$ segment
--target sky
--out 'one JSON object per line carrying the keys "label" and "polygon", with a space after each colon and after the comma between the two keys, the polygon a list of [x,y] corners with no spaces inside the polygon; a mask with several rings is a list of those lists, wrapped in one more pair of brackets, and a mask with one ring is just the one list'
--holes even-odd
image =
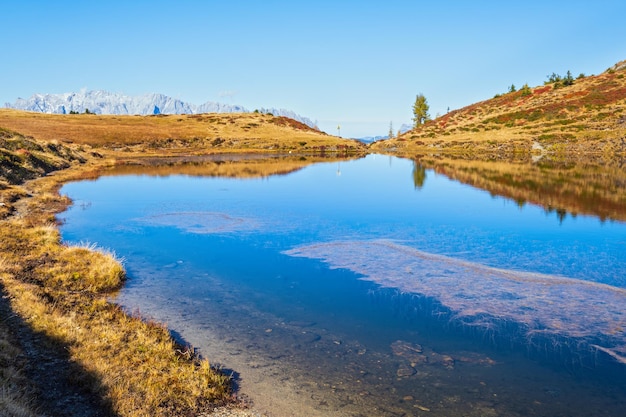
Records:
{"label": "sky", "polygon": [[162,93],[197,105],[209,101],[241,105],[251,110],[263,107],[285,108],[316,121],[321,130],[346,137],[381,136],[412,122],[412,106],[418,93],[427,98],[432,118],[507,91],[510,84],[535,86],[543,84],[549,74],[598,74],[626,57],[626,0],[568,1],[362,1],[240,1],[146,1],[2,0],[0,4],[0,106],[37,93],[62,93],[86,90],[103,90],[130,95]]}

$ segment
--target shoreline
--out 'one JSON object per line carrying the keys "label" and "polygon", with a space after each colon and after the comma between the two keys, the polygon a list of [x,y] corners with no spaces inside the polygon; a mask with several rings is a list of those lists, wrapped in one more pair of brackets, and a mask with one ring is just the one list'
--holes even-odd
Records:
{"label": "shoreline", "polygon": [[[3,186],[0,191],[11,192],[10,203],[2,206],[8,210],[0,220],[0,236],[19,236],[21,242],[11,242],[2,238],[1,253],[11,254],[0,258],[0,289],[2,293],[2,305],[9,318],[0,324],[0,335],[4,329],[9,333],[7,338],[19,349],[10,355],[24,358],[20,368],[8,383],[18,385],[13,406],[30,408],[33,415],[40,415],[41,410],[52,410],[53,414],[59,413],[65,401],[73,397],[78,416],[103,415],[172,416],[192,414],[202,416],[265,417],[250,407],[233,392],[228,376],[217,373],[210,367],[208,359],[197,356],[186,346],[180,345],[173,334],[161,324],[134,317],[107,299],[124,284],[123,270],[117,283],[98,291],[71,287],[75,284],[58,277],[59,273],[74,278],[93,273],[89,269],[99,269],[98,262],[87,262],[87,270],[75,273],[86,256],[105,257],[113,268],[123,268],[114,255],[95,247],[75,248],[61,242],[56,216],[74,203],[58,192],[64,184],[74,181],[96,179],[110,169],[123,166],[128,157],[127,153],[108,152],[104,155],[82,151],[84,158],[19,184]],[[124,349],[136,351],[132,335],[127,334],[117,339],[127,341],[113,346],[102,346],[97,335],[90,341],[77,341],[74,334],[67,335],[67,316],[87,315],[86,319],[68,326],[89,329],[103,324],[92,325],[98,310],[111,321],[120,321],[122,330],[153,333],[151,343],[177,367],[183,366],[190,374],[172,386],[167,375],[154,391],[161,389],[160,397],[167,396],[174,390],[176,398],[164,402],[152,401],[144,412],[145,398],[125,405],[125,393],[113,383],[121,378],[132,379],[127,374],[135,374],[137,381],[129,383],[124,389],[131,392],[140,391],[145,382],[140,374],[121,359],[117,370],[95,369],[90,365],[82,365],[81,353],[73,354],[74,349],[98,352],[115,350],[119,353],[102,360],[115,362],[120,356],[133,357],[137,352],[121,355]],[[306,155],[284,155],[294,163],[253,167],[253,176],[266,176],[288,172],[316,162],[337,159],[333,152],[324,156]],[[158,155],[133,156],[131,164],[150,164],[151,159],[172,158],[179,160],[217,159],[222,166],[224,158],[222,153],[192,154],[188,157],[162,149]],[[248,163],[277,154],[242,152],[228,152],[226,159]],[[40,323],[32,320],[40,315],[33,311],[46,311],[45,315],[60,314],[60,323]],[[21,270],[17,265],[25,260],[30,264],[45,264],[45,268],[33,277],[30,270]],[[30,331],[34,326],[43,340],[40,348],[33,352]],[[217,379],[220,392],[214,400],[204,398],[216,391],[205,382]],[[81,257],[58,260],[66,251],[81,251]],[[59,308],[60,301],[68,292],[76,295],[68,305]],[[72,380],[90,380],[88,388],[76,386]],[[47,282],[43,276],[54,270],[55,282]],[[70,369],[67,373],[55,373],[53,368]],[[184,394],[187,385],[192,385],[191,392]],[[166,364],[161,366],[162,372],[168,373]],[[58,364],[42,368],[42,363]],[[18,323],[7,323],[13,316]],[[88,362],[99,361],[90,355]],[[24,293],[33,299],[23,300]],[[22,232],[33,233],[21,237]],[[120,329],[106,329],[114,333]],[[58,383],[49,382],[57,377]],[[39,245],[45,251],[36,250]],[[210,392],[202,394],[208,387]]]}
{"label": "shoreline", "polygon": [[[366,145],[276,123],[281,120],[265,115],[215,115],[163,117],[127,117],[121,124],[109,122],[117,117],[65,117],[1,110],[0,115],[0,287],[7,317],[0,322],[0,342],[12,348],[0,350],[0,357],[20,365],[8,375],[0,377],[0,388],[7,390],[8,408],[25,410],[24,415],[40,415],[43,410],[54,415],[64,415],[69,399],[84,398],[85,409],[75,411],[75,415],[183,416],[209,413],[218,406],[227,405],[230,413],[246,405],[237,398],[228,376],[212,368],[207,360],[198,357],[187,346],[179,346],[170,332],[163,325],[124,313],[120,307],[108,302],[108,298],[124,284],[125,272],[115,255],[94,247],[66,246],[61,240],[55,217],[73,202],[58,193],[63,184],[71,181],[96,179],[108,168],[149,162],[151,158],[182,160],[217,159],[209,171],[191,164],[190,175],[231,175],[223,169],[240,170],[231,154],[255,154],[244,163],[248,175],[261,177],[290,172],[315,162],[367,154]],[[255,163],[259,155],[288,155],[289,162]],[[56,374],[45,363],[59,363],[67,372]],[[29,332],[41,340],[41,348],[35,351]],[[219,140],[197,134],[210,129]],[[49,381],[55,378],[62,382],[55,385]],[[41,367],[47,374],[38,373]]]}
{"label": "shoreline", "polygon": [[[208,362],[195,356],[187,347],[178,345],[168,329],[157,323],[145,322],[140,318],[123,313],[119,307],[107,301],[108,295],[122,285],[124,280],[119,261],[107,253],[92,247],[83,248],[69,247],[61,242],[57,226],[53,226],[56,215],[70,205],[71,201],[58,193],[65,182],[95,177],[97,172],[111,165],[111,161],[93,159],[20,184],[25,194],[11,203],[14,211],[0,222],[0,232],[3,236],[0,282],[7,317],[2,324],[16,346],[21,365],[9,382],[19,384],[15,397],[16,404],[31,409],[35,415],[42,411],[55,414],[68,405],[62,404],[72,398],[77,415],[188,415],[192,413],[207,415],[217,406],[228,404],[229,415],[233,415],[238,400],[231,391],[229,378],[213,371]],[[61,275],[80,278],[91,275],[95,278],[107,279],[112,267],[121,279],[106,287],[95,290],[64,281]],[[148,370],[142,370],[146,361],[163,373],[163,377],[150,375],[157,380],[146,381],[143,376]],[[145,357],[140,359],[136,370],[131,363],[138,353],[148,353],[153,350],[161,364]],[[150,401],[141,391],[148,387],[157,391],[161,400]],[[105,356],[102,364],[85,351]],[[120,378],[129,379],[123,388],[115,386]],[[127,392],[139,392],[139,396],[129,402]],[[103,274],[97,270],[104,267],[103,260],[110,262]],[[82,333],[93,333],[91,339],[81,339]],[[65,255],[70,251],[78,251],[78,257]],[[47,280],[42,276],[55,274],[54,280]],[[135,343],[145,340],[138,352]],[[111,339],[111,343],[102,343],[102,337]],[[15,239],[9,243],[6,237],[12,235]],[[254,415],[242,410],[242,416]],[[88,259],[86,268],[79,266]],[[113,357],[105,352],[115,350]],[[70,298],[67,305],[61,300]],[[55,371],[67,368],[67,372]],[[136,374],[134,379],[128,374]]]}
{"label": "shoreline", "polygon": [[[198,334],[197,331],[191,331],[183,334],[190,336],[190,340],[194,345],[202,347],[206,346],[209,347],[205,350],[203,349],[201,350],[209,356],[207,357],[213,357],[213,352],[220,354],[224,353],[235,350],[227,344],[222,348],[212,349],[210,345],[203,345],[203,338],[194,337]],[[177,322],[171,318],[178,317],[176,313],[178,311],[177,308],[176,303],[170,303],[170,306],[172,309],[173,314],[164,316],[158,315],[154,318],[158,321],[170,323],[169,324],[178,330],[185,328],[180,326],[181,323],[190,323],[186,320],[192,320],[189,314],[189,310],[186,314],[182,315],[183,319],[177,323]],[[255,401],[264,411],[268,410],[268,407],[264,407],[265,397],[269,397],[268,401],[274,396],[284,397],[277,393],[285,387],[280,386],[276,386],[276,391],[265,391],[270,393],[263,395],[258,395],[259,390],[253,391],[247,391],[245,384],[242,384],[242,389],[243,389],[251,394],[253,398],[259,398],[259,401]],[[271,339],[278,338],[279,334],[279,328],[271,324],[267,326],[254,324],[254,322],[248,317],[252,316],[249,313],[247,317],[240,317],[239,321],[244,323],[248,326],[252,326],[252,328],[263,329],[272,328],[273,330]],[[243,374],[247,374],[249,381],[254,381],[255,385],[259,383],[258,379],[251,374],[246,371],[244,367],[239,366],[233,361],[225,360],[216,355],[215,359],[217,359],[224,363],[226,367],[239,370]],[[154,310],[148,306],[136,306],[131,302],[128,306],[129,310],[133,310],[135,311],[139,310],[147,312],[154,312]],[[218,320],[210,319],[208,313],[203,313],[207,310],[202,309],[200,310],[204,312],[198,317],[203,317],[204,323],[221,322]],[[317,377],[311,379],[319,381],[324,381],[328,382],[330,380],[328,372],[323,374]],[[257,335],[254,340],[261,341],[267,340],[262,333]],[[268,350],[268,342],[260,342],[260,346],[262,344],[264,352]],[[177,259],[186,259],[184,258],[175,258],[171,259],[168,257],[166,264],[169,265]],[[228,335],[235,341],[239,338],[233,334],[235,332],[229,332]],[[85,199],[85,201],[91,201],[89,196],[85,196],[79,197],[77,194],[76,198]],[[129,265],[135,273],[141,269],[141,268],[137,266],[131,267],[133,266]],[[164,301],[170,299],[166,297],[161,300],[154,305],[161,305]],[[276,407],[277,413],[285,409],[284,407],[278,406]],[[313,389],[307,389],[303,391],[310,395],[312,394]],[[343,339],[333,339],[336,340],[344,340],[343,346],[349,346],[345,338]],[[270,368],[262,367],[264,373],[269,373]],[[232,306],[227,308],[222,307],[223,311],[231,311]],[[258,355],[254,359],[255,366],[258,366],[259,362],[257,359]],[[281,377],[281,381],[284,381],[285,375],[281,373],[278,373]],[[95,197],[90,197],[95,198],[94,202],[94,206],[96,206],[96,200],[103,200],[94,196]],[[246,304],[245,298],[240,298],[242,304]],[[180,292],[172,290],[170,296]],[[213,295],[211,298],[217,299],[221,299],[221,297]],[[237,344],[232,342],[228,343],[234,347]],[[137,287],[136,294],[139,296],[140,292]],[[192,274],[187,271],[186,274],[188,276],[192,276]],[[347,392],[356,392],[353,390],[347,390]],[[242,353],[241,356],[244,356],[247,352],[246,348],[246,353]],[[273,404],[277,406],[276,401],[273,401]],[[184,265],[188,265],[188,263],[184,261]],[[154,273],[153,273],[148,274],[153,277]],[[234,326],[230,326],[230,330],[234,328]],[[240,346],[247,346],[245,343]],[[442,349],[437,352],[444,352]],[[298,403],[300,401],[294,401],[294,403]],[[151,265],[153,264],[146,263],[146,265]],[[328,399],[323,397],[326,402]],[[284,415],[289,415],[289,413],[285,413]],[[104,239],[100,237],[96,239]],[[145,287],[150,287],[150,284]],[[152,300],[152,297],[147,297]],[[181,309],[180,304],[178,309]],[[182,268],[181,266],[176,268]],[[155,298],[154,301],[159,298]],[[275,321],[276,324],[279,321]],[[448,353],[453,354],[450,352],[445,352]],[[288,354],[287,357],[291,357]],[[191,311],[194,312],[193,308]],[[157,268],[155,271],[159,270]],[[320,334],[322,333],[316,332]]]}

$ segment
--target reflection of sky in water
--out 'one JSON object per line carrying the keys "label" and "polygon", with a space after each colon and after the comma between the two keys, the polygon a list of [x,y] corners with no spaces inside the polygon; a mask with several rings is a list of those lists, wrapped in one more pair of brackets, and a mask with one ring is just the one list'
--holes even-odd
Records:
{"label": "reflection of sky in water", "polygon": [[[75,204],[60,216],[65,241],[89,241],[113,250],[126,259],[130,278],[120,297],[127,308],[174,311],[182,317],[193,329],[186,334],[201,340],[207,335],[198,330],[211,323],[210,331],[241,342],[244,357],[250,343],[258,343],[274,357],[295,355],[293,365],[305,367],[307,375],[318,366],[323,380],[336,370],[339,382],[349,374],[358,381],[353,390],[363,390],[363,368],[374,375],[367,389],[381,395],[372,401],[391,403],[396,395],[382,388],[421,392],[435,380],[398,380],[397,357],[388,357],[398,340],[432,344],[447,352],[451,340],[437,341],[427,320],[415,320],[413,292],[433,296],[459,320],[482,329],[501,320],[514,320],[523,327],[518,334],[533,344],[544,335],[571,336],[588,347],[594,345],[620,361],[625,354],[623,290],[573,278],[626,288],[626,225],[583,216],[560,219],[535,206],[518,207],[515,203],[429,172],[422,188],[414,188],[412,162],[378,155],[355,161],[313,165],[288,175],[257,179],[125,176],[66,184],[61,191],[74,199]],[[334,364],[325,347],[335,347],[337,339],[346,337],[345,349],[368,347],[350,374],[341,356]],[[291,323],[317,323],[288,334],[271,348],[261,342]],[[535,374],[529,395],[517,384],[508,396],[526,404],[535,402]],[[468,378],[483,381],[489,375],[469,372],[453,379],[465,389]],[[380,289],[366,280],[401,290],[405,295]],[[470,403],[459,402],[457,415],[466,415]],[[524,370],[516,368],[507,375],[494,376],[499,382]],[[292,346],[300,346],[312,332],[303,354]],[[376,355],[387,358],[381,366]],[[409,403],[408,414],[416,410]],[[441,415],[454,415],[447,409]]]}
{"label": "reflection of sky in water", "polygon": [[[72,230],[80,227],[95,228],[94,233],[121,227],[128,228],[152,225],[175,226],[174,213],[188,213],[178,218],[180,228],[194,226],[193,214],[197,213],[196,232],[234,232],[271,241],[282,249],[313,242],[353,239],[393,239],[426,252],[442,254],[495,267],[561,275],[626,287],[626,227],[618,223],[604,223],[589,217],[566,218],[561,225],[554,214],[546,215],[542,209],[532,206],[521,209],[513,202],[447,179],[428,170],[425,185],[420,189],[414,189],[411,161],[379,156],[371,156],[359,161],[314,165],[287,176],[243,180],[176,176],[160,178],[138,176],[101,178],[95,182],[71,183],[62,189],[77,202],[64,217],[71,217],[71,223],[64,227],[64,238],[73,241]],[[106,236],[88,235],[103,245],[107,245]],[[90,226],[90,218],[98,218],[98,224]],[[227,225],[223,222],[227,215],[232,221]]]}
{"label": "reflection of sky in water", "polygon": [[626,312],[622,307],[626,298],[626,290],[607,285],[569,278],[484,267],[478,264],[460,261],[447,257],[429,254],[390,242],[382,241],[343,241],[299,247],[285,252],[292,256],[322,259],[329,263],[331,267],[351,270],[385,287],[395,288],[408,293],[418,293],[438,300],[444,307],[449,308],[457,320],[461,320],[469,325],[490,328],[499,321],[511,321],[522,325],[524,335],[530,342],[534,336],[561,336],[587,340],[592,345],[603,343],[600,348],[626,364]]}
{"label": "reflection of sky in water", "polygon": [[255,220],[241,217],[234,217],[225,213],[203,212],[187,212],[181,211],[170,213],[158,214],[146,216],[137,220],[149,225],[160,226],[172,226],[190,233],[207,234],[213,234],[234,232],[241,233],[250,230],[254,230],[260,228]]}
{"label": "reflection of sky in water", "polygon": [[[387,239],[418,250],[497,268],[557,275],[626,287],[626,226],[620,223],[604,223],[589,217],[566,218],[561,224],[554,214],[548,215],[540,208],[528,206],[521,209],[513,202],[447,179],[429,171],[423,188],[415,189],[412,180],[412,165],[411,161],[379,156],[372,156],[358,161],[314,165],[289,175],[258,179],[205,178],[178,176],[160,178],[143,176],[105,177],[96,181],[67,184],[62,191],[76,199],[76,204],[62,216],[71,219],[63,229],[65,240],[89,239],[118,250],[119,240],[129,240],[124,234],[136,232],[167,248],[173,244],[183,247],[188,243],[167,233],[167,227],[175,227],[184,232],[200,234],[221,234],[272,247],[278,252],[321,242]],[[370,255],[372,265],[379,261],[377,249],[370,248],[358,255],[364,263]],[[132,251],[141,251],[140,237]],[[351,250],[345,246],[336,246],[334,251]],[[128,258],[133,253],[120,253]]]}

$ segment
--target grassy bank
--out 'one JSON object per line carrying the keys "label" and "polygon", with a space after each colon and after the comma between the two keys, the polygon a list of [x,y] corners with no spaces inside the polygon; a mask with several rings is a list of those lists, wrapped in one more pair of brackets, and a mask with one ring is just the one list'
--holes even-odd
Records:
{"label": "grassy bank", "polygon": [[[209,363],[194,356],[192,351],[175,343],[165,327],[131,317],[106,299],[124,283],[124,269],[113,254],[90,247],[72,247],[61,244],[59,233],[54,224],[54,214],[70,203],[56,192],[62,182],[88,175],[104,161],[93,162],[86,158],[73,160],[57,175],[38,178],[22,184],[17,177],[11,183],[4,179],[2,188],[12,196],[2,195],[5,207],[9,207],[0,223],[0,282],[3,292],[3,315],[0,326],[0,362],[2,366],[0,410],[10,415],[38,415],[41,409],[52,415],[81,415],[81,410],[68,410],[61,399],[50,398],[45,392],[51,382],[43,379],[60,376],[70,391],[86,396],[100,415],[143,416],[189,415],[231,401],[231,389],[228,377],[211,368]],[[45,375],[41,369],[50,361],[63,368]],[[29,163],[23,163],[25,174]],[[18,135],[15,140],[25,139]]]}
{"label": "grassy bank", "polygon": [[[235,403],[230,379],[196,356],[191,348],[176,344],[165,326],[130,316],[107,300],[125,283],[124,267],[114,254],[90,246],[78,247],[64,245],[55,224],[55,214],[65,209],[71,202],[58,194],[59,186],[68,181],[95,178],[111,168],[130,174],[139,166],[160,175],[182,170],[190,175],[211,176],[265,176],[291,172],[311,163],[329,158],[328,152],[346,154],[363,152],[363,145],[327,136],[283,119],[262,115],[184,117],[128,117],[121,120],[103,116],[58,116],[0,110],[0,313],[0,414],[16,416],[51,415],[182,416],[197,415],[221,405]],[[300,151],[289,158],[247,159],[228,158],[227,152],[266,153]],[[199,137],[196,130],[200,125],[205,129],[211,124],[221,141],[210,135]],[[150,156],[171,157],[167,166],[154,166]],[[5,126],[23,128],[29,136],[11,130]],[[174,156],[184,154],[206,155],[190,159]],[[172,124],[178,127],[175,138],[167,130]],[[224,156],[211,161],[207,154]]]}

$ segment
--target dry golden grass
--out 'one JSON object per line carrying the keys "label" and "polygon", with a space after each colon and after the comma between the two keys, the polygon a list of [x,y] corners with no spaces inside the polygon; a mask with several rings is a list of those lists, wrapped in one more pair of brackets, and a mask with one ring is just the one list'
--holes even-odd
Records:
{"label": "dry golden grass", "polygon": [[206,361],[201,361],[174,343],[165,327],[130,317],[119,308],[107,301],[107,295],[122,285],[124,276],[123,268],[113,255],[86,247],[69,247],[62,245],[56,227],[47,224],[25,227],[23,219],[9,219],[0,224],[0,251],[3,255],[2,268],[2,283],[10,299],[12,310],[22,318],[34,332],[42,334],[66,348],[72,361],[78,365],[75,379],[91,385],[89,389],[96,394],[120,416],[155,416],[186,415],[229,400],[231,392],[228,377],[215,372]]}
{"label": "dry golden grass", "polygon": [[160,150],[166,149],[168,154],[174,153],[176,149],[187,154],[193,153],[246,152],[318,152],[322,149],[349,151],[362,150],[366,147],[357,141],[343,139],[327,135],[285,118],[253,113],[227,114],[136,116],[96,115],[56,115],[0,109],[0,126],[43,140],[86,145],[105,151],[113,150],[146,154],[158,154]]}
{"label": "dry golden grass", "polygon": [[52,266],[46,269],[47,279],[46,286],[57,287],[65,291],[108,292],[119,288],[124,279],[125,273],[123,267],[114,254],[99,250],[93,246],[68,246],[61,252]]}
{"label": "dry golden grass", "polygon": [[[110,118],[93,116],[54,116],[0,111],[2,163],[6,170],[0,173],[0,283],[10,303],[10,314],[18,317],[31,331],[42,335],[69,355],[71,379],[99,398],[104,409],[121,416],[183,416],[196,414],[232,400],[230,380],[185,348],[176,345],[165,327],[130,316],[106,300],[124,282],[124,269],[114,255],[90,246],[66,246],[61,244],[54,216],[71,202],[57,193],[63,182],[88,178],[96,178],[111,169],[131,171],[141,164],[156,175],[166,175],[175,172],[190,175],[207,175],[259,177],[290,172],[313,162],[334,160],[335,149],[345,153],[361,148],[335,138],[304,130],[295,139],[312,138],[308,143],[326,147],[326,153],[317,148],[314,154],[260,159],[253,156],[237,159],[224,155],[212,159],[206,156],[172,157],[186,149],[186,144],[205,142],[186,138],[160,142],[161,123],[185,123],[169,117],[146,118],[136,117],[121,118],[118,124],[109,129]],[[24,408],[24,415],[36,415],[28,406],[39,402],[28,380],[21,376],[19,363],[14,370],[1,368],[10,375],[0,381],[17,389],[3,393],[0,414]],[[262,141],[253,138],[252,133],[240,140],[258,146],[253,150],[269,152],[262,144],[278,142],[282,148],[294,146],[301,150],[314,149],[303,143],[293,142],[294,125],[280,119],[265,123],[267,137]],[[242,132],[255,129],[238,127],[249,116],[215,116],[226,124],[219,133],[245,136]],[[12,346],[0,354],[14,357],[19,351],[0,322],[0,346]],[[105,142],[107,135],[141,151],[140,155],[113,150],[119,143]],[[54,138],[54,143],[41,141],[7,130],[6,126],[25,129],[26,133]],[[214,122],[201,118],[188,118],[187,122],[207,126]],[[170,156],[165,167],[162,159],[144,158],[147,153]],[[214,153],[199,146],[190,153]],[[57,139],[71,137],[72,143],[61,144]],[[250,115],[255,120],[268,116]],[[234,149],[243,153],[251,148]]]}
{"label": "dry golden grass", "polygon": [[0,191],[6,190],[11,185],[17,185],[27,180],[39,177],[53,171],[68,167],[72,164],[84,162],[84,158],[78,153],[68,147],[53,143],[41,143],[17,133],[0,127]]}
{"label": "dry golden grass", "polygon": [[[42,415],[33,402],[34,393],[30,383],[23,372],[24,362],[18,358],[23,357],[23,352],[18,348],[6,323],[7,317],[2,314],[0,321],[0,415],[4,415],[16,417],[23,417],[40,416]],[[0,257],[0,278],[6,274],[7,262],[3,257]],[[4,297],[4,291],[0,291],[0,295]],[[2,313],[6,313],[3,308]]]}
{"label": "dry golden grass", "polygon": [[484,152],[517,153],[530,153],[535,145],[550,153],[567,153],[626,154],[626,69],[615,70],[575,80],[573,85],[559,88],[549,85],[534,87],[526,95],[521,91],[505,94],[453,111],[389,141],[382,141],[372,145],[372,150],[408,155],[423,152],[442,151],[477,155]]}

